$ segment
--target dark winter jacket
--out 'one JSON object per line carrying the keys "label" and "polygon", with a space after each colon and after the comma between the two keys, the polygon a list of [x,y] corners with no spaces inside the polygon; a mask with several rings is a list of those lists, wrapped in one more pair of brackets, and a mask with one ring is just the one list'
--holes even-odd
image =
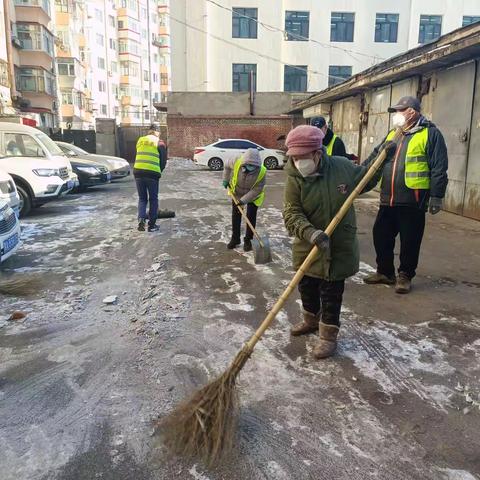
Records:
{"label": "dark winter jacket", "polygon": [[[325,230],[328,225],[352,191],[360,181],[367,170],[366,166],[359,166],[343,157],[327,156],[324,146],[318,175],[303,178],[290,159],[285,168],[287,174],[284,209],[283,213],[285,225],[288,231],[294,238],[292,250],[293,265],[296,271],[312,249],[311,236],[318,229]],[[359,264],[359,249],[356,234],[356,219],[353,205],[349,210],[332,235],[330,241],[330,253],[320,255],[307,272],[307,275],[332,281],[341,280],[348,278],[358,272]],[[367,185],[366,191],[372,189],[378,183],[381,172]]]}
{"label": "dark winter jacket", "polygon": [[[338,135],[333,144],[332,156],[340,156],[348,158],[347,155],[345,146],[343,141]],[[326,146],[330,143],[333,137],[334,133],[329,127],[327,130],[325,136],[323,140],[323,145]]]}
{"label": "dark winter jacket", "polygon": [[[167,147],[163,141],[159,139],[158,142],[158,150],[160,157],[160,167],[162,174],[167,164],[168,152]],[[148,170],[136,169],[134,167],[133,172],[135,178],[152,178],[157,179],[162,176],[156,172],[150,171]]]}
{"label": "dark winter jacket", "polygon": [[[433,123],[421,116],[416,126],[404,134],[398,144],[396,154],[386,162],[384,167],[381,186],[380,203],[384,206],[415,206],[422,209],[427,209],[430,196],[440,198],[444,198],[448,180],[447,176],[448,162],[447,148],[443,136]],[[414,134],[424,127],[428,128],[428,139],[426,147],[430,173],[430,190],[416,190],[408,188],[405,184],[405,161],[408,144]],[[371,159],[376,157],[383,142],[373,150],[365,163],[369,163]]]}

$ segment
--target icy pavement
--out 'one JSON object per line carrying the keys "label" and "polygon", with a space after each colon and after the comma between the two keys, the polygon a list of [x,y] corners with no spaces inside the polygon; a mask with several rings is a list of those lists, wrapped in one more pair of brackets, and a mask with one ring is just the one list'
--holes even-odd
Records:
{"label": "icy pavement", "polygon": [[[367,287],[361,279],[372,270],[374,260],[370,232],[376,205],[370,197],[359,201],[359,234],[362,250],[361,271],[347,284],[339,353],[333,358],[319,363],[310,356],[315,337],[291,339],[288,328],[299,316],[298,296],[293,297],[259,345],[241,375],[239,388],[242,404],[237,448],[225,465],[210,471],[200,464],[167,458],[156,437],[152,437],[152,419],[169,411],[194,388],[221,372],[260,322],[290,279],[290,240],[282,224],[281,203],[284,172],[270,172],[266,206],[259,213],[259,230],[269,232],[274,262],[256,267],[252,254],[225,250],[230,232],[230,204],[221,185],[221,176],[180,161],[171,164],[161,184],[161,207],[176,210],[176,219],[162,220],[159,234],[135,232],[135,193],[133,181],[121,182],[41,208],[24,223],[24,245],[1,269],[3,279],[35,278],[39,286],[36,294],[0,298],[0,460],[2,480],[35,480],[252,479],[292,479],[473,480],[480,476],[480,335],[478,223],[441,213],[428,227],[419,276],[411,295],[399,297],[389,287]],[[7,322],[5,317],[15,309],[29,313],[24,321]],[[455,248],[457,235],[462,235],[462,252]],[[117,296],[116,302],[103,302],[108,296]]]}

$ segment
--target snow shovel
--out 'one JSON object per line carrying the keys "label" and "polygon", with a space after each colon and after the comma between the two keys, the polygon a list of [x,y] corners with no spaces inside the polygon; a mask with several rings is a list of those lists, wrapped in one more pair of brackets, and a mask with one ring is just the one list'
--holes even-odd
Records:
{"label": "snow shovel", "polygon": [[230,188],[228,190],[241,214],[245,221],[252,231],[255,237],[252,241],[252,245],[254,253],[254,260],[255,264],[265,264],[270,263],[272,259],[269,241],[268,236],[266,236],[262,239],[259,235],[256,230],[251,223],[247,216],[245,212],[234,193],[233,193]]}

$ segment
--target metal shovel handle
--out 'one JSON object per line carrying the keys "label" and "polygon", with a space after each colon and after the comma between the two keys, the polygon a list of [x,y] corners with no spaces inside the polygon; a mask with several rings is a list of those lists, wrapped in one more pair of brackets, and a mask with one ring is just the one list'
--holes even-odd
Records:
{"label": "metal shovel handle", "polygon": [[259,235],[248,218],[244,210],[240,204],[237,198],[231,189],[228,186],[228,190],[234,201],[235,205],[236,205],[245,221],[248,225],[257,239],[262,249],[263,247],[264,249],[264,245]]}

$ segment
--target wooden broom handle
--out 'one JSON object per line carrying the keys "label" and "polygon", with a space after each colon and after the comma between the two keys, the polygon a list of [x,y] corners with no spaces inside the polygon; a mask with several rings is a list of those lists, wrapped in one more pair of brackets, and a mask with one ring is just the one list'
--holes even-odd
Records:
{"label": "wooden broom handle", "polygon": [[[256,344],[267,330],[289,297],[317,257],[320,249],[315,245],[310,252],[278,300],[265,318],[261,325],[247,343],[248,347],[253,350]],[[335,216],[326,228],[325,233],[330,237],[352,205],[355,199],[358,197],[386,159],[386,150],[384,149],[370,167],[362,179],[351,193]],[[397,141],[401,135],[401,131],[397,130],[395,135],[392,141]]]}
{"label": "wooden broom handle", "polygon": [[261,239],[256,230],[253,226],[245,213],[233,191],[232,191],[229,186],[228,190],[233,199],[235,204],[239,210],[242,216],[250,228],[257,239],[262,249],[263,247],[264,249],[264,245]]}

